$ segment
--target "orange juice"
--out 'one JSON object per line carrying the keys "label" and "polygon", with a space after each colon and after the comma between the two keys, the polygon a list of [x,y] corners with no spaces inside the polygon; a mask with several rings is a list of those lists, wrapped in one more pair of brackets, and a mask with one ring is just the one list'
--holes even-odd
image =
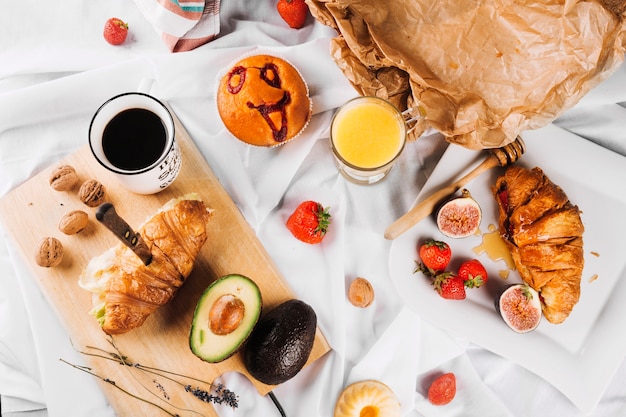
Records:
{"label": "orange juice", "polygon": [[333,148],[339,158],[353,167],[368,170],[382,167],[393,161],[403,148],[406,135],[406,127],[401,114],[395,107],[386,101],[375,97],[362,97],[349,102],[336,113],[331,126],[331,139]]}

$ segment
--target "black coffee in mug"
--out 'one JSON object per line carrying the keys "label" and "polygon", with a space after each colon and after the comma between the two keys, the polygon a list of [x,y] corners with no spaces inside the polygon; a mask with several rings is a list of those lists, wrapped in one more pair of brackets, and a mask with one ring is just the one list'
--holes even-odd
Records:
{"label": "black coffee in mug", "polygon": [[140,170],[150,166],[163,155],[167,140],[167,129],[160,117],[151,111],[143,108],[132,108],[123,111],[114,116],[108,123],[104,129],[102,139],[103,152],[110,163],[120,169],[132,171]]}

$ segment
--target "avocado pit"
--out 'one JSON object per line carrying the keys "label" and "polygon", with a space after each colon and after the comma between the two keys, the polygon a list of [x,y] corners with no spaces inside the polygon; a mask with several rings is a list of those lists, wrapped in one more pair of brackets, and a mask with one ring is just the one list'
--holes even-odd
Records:
{"label": "avocado pit", "polygon": [[226,335],[232,333],[242,323],[245,313],[245,306],[242,300],[231,294],[226,294],[219,297],[213,304],[209,312],[209,326],[212,332],[218,335]]}

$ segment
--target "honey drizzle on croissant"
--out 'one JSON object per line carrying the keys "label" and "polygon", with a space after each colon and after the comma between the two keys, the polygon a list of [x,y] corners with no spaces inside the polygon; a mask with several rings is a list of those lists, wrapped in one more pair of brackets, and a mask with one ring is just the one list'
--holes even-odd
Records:
{"label": "honey drizzle on croissant", "polygon": [[[108,334],[121,334],[142,325],[148,316],[172,299],[191,272],[197,255],[207,239],[206,224],[210,215],[202,201],[185,196],[168,204],[138,229],[152,253],[152,262],[146,266],[136,254],[123,244],[117,246],[113,260],[101,269],[90,273],[108,275],[103,294],[99,296],[104,299],[104,315],[101,328]],[[96,258],[91,262],[98,262]],[[85,271],[92,271],[89,267]]]}
{"label": "honey drizzle on croissant", "polygon": [[528,169],[515,165],[508,168],[502,176],[498,178],[492,190],[498,204],[500,233],[509,248],[516,267],[522,279],[540,293],[544,315],[549,322],[557,324],[562,322],[568,317],[580,296],[580,283],[584,264],[583,241],[582,237],[584,230],[578,207],[572,204],[563,190],[549,180],[540,168]]}

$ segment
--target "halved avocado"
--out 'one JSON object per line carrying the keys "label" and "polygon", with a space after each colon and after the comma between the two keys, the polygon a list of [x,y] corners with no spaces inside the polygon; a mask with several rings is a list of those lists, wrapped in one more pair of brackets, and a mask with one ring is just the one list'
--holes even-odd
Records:
{"label": "halved avocado", "polygon": [[222,361],[236,353],[251,333],[259,318],[262,308],[262,300],[261,293],[256,283],[246,276],[235,274],[231,274],[222,277],[211,284],[202,294],[196,306],[192,322],[189,339],[190,348],[195,355],[205,361],[213,363]]}

